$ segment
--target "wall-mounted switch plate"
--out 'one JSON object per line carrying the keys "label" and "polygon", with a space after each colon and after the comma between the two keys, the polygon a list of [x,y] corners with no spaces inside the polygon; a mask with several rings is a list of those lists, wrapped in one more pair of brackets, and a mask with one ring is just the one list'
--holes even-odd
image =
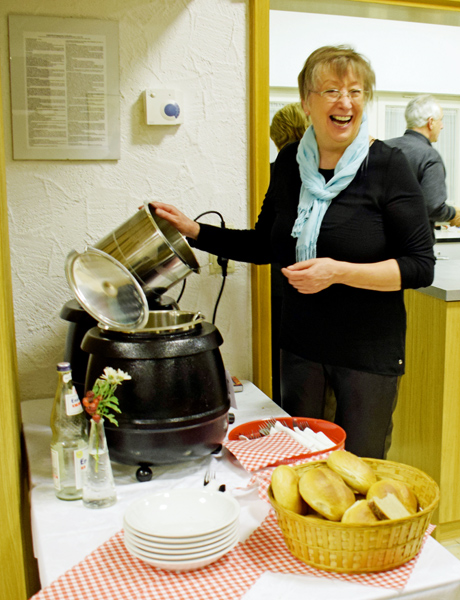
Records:
{"label": "wall-mounted switch plate", "polygon": [[148,89],[144,91],[144,108],[146,123],[148,125],[177,125],[183,123],[183,97],[182,92],[171,90],[166,90]]}

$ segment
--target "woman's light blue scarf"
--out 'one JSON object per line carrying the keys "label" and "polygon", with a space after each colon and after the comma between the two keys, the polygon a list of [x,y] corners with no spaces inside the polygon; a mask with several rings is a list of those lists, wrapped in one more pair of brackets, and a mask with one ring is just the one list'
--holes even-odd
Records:
{"label": "woman's light blue scarf", "polygon": [[297,217],[291,235],[297,239],[296,250],[296,258],[298,262],[316,257],[316,244],[323,218],[333,198],[349,185],[369,151],[369,142],[367,116],[363,113],[362,122],[357,137],[347,148],[334,169],[334,175],[327,184],[318,170],[319,164],[319,152],[313,126],[308,127],[298,146],[297,157],[302,184],[300,194]]}

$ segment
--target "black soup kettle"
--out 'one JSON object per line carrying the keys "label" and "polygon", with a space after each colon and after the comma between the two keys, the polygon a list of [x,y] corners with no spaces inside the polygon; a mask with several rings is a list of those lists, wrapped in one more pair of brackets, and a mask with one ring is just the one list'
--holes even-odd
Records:
{"label": "black soup kettle", "polygon": [[66,276],[78,302],[94,321],[89,329],[87,319],[78,332],[73,328],[74,338],[81,337],[82,363],[87,355],[84,389],[89,391],[106,366],[123,370],[131,376],[116,392],[122,414],[117,416],[119,428],[106,421],[106,432],[111,458],[121,463],[139,465],[137,476],[140,481],[151,478],[150,465],[167,464],[200,458],[218,449],[226,435],[230,402],[226,374],[219,347],[224,341],[215,326],[206,322],[201,314],[172,309],[151,310],[152,302],[156,307],[165,291],[193,272],[199,273],[199,266],[185,238],[167,222],[157,217],[151,207],[147,205],[129,220],[93,247],[87,248],[83,253],[71,252],[66,259]]}

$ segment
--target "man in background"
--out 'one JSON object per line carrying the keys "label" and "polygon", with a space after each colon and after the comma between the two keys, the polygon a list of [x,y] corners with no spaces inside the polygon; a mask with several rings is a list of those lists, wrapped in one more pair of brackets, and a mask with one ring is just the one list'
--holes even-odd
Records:
{"label": "man in background", "polygon": [[390,146],[400,148],[404,153],[422,189],[424,196],[433,232],[433,243],[435,242],[434,227],[436,222],[448,222],[453,226],[460,227],[460,209],[447,204],[446,171],[443,161],[439,153],[432,147],[432,143],[436,142],[443,127],[443,110],[434,97],[430,95],[421,95],[412,99],[408,104],[405,111],[405,116],[407,128],[403,136],[384,141]]}

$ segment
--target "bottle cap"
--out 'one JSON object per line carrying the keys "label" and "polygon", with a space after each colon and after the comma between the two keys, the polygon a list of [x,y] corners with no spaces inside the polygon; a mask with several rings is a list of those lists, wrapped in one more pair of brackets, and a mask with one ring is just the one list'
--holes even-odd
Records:
{"label": "bottle cap", "polygon": [[70,371],[71,369],[71,367],[70,362],[61,362],[57,364],[57,371],[61,372]]}

